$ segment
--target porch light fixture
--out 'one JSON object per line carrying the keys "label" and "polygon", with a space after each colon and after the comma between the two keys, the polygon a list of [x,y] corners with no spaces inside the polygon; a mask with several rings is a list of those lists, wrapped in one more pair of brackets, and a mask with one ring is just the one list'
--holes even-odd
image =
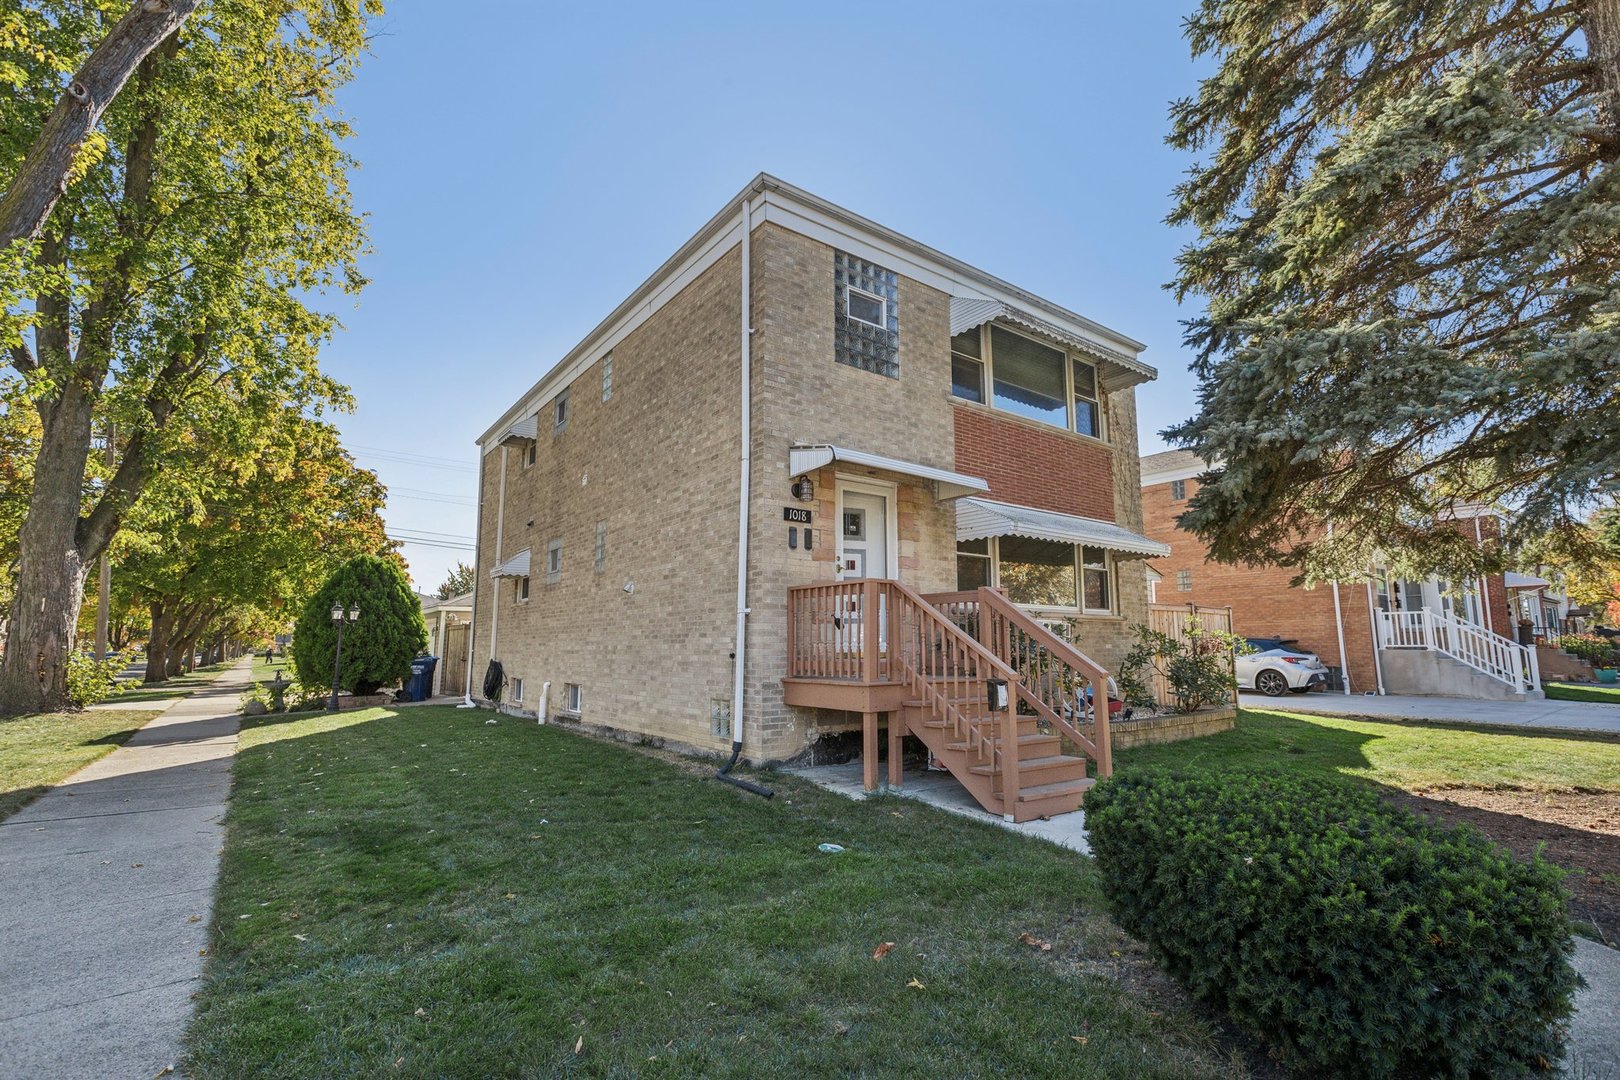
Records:
{"label": "porch light fixture", "polygon": [[1008,684],[1005,679],[997,678],[985,679],[988,711],[998,713],[1007,711],[1009,707]]}
{"label": "porch light fixture", "polygon": [[812,480],[806,475],[796,480],[790,488],[791,494],[797,499],[804,502],[812,501],[814,496],[814,489]]}

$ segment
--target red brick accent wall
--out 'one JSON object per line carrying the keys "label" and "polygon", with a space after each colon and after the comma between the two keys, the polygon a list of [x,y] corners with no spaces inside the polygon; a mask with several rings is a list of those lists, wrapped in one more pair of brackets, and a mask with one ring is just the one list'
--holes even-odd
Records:
{"label": "red brick accent wall", "polygon": [[[1163,576],[1157,587],[1157,601],[1162,604],[1193,604],[1232,608],[1234,629],[1239,635],[1293,638],[1298,649],[1318,653],[1326,665],[1340,666],[1332,585],[1325,584],[1309,589],[1290,585],[1294,571],[1288,568],[1229,565],[1206,561],[1207,549],[1197,538],[1175,526],[1174,518],[1186,509],[1186,500],[1171,500],[1169,482],[1143,488],[1142,497],[1146,536],[1171,545],[1172,555],[1150,562]],[[1366,588],[1363,583],[1340,583],[1339,592],[1351,689],[1357,693],[1377,689]],[[1192,591],[1177,591],[1177,571],[1191,570]],[[1198,489],[1196,480],[1186,480],[1188,498]]]}
{"label": "red brick accent wall", "polygon": [[1056,431],[1043,431],[1039,425],[998,417],[988,410],[955,405],[955,463],[958,471],[988,480],[991,498],[1005,502],[1108,521],[1116,521],[1112,452],[1108,447]]}

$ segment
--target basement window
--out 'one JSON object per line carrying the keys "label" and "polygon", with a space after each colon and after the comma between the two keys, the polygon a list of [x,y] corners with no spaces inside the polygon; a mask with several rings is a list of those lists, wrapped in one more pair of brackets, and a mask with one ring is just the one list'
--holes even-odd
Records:
{"label": "basement window", "polygon": [[561,712],[577,717],[582,713],[582,694],[581,687],[577,684],[565,683]]}
{"label": "basement window", "polygon": [[522,678],[516,678],[512,680],[512,692],[511,699],[513,703],[519,703],[523,702],[524,682]]}

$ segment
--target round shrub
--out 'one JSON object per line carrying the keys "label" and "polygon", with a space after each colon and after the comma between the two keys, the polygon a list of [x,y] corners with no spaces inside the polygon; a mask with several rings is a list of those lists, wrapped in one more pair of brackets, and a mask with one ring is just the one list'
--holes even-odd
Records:
{"label": "round shrub", "polygon": [[1512,1076],[1545,1070],[1561,1056],[1561,1022],[1570,1015],[1578,977],[1568,961],[1574,945],[1559,870],[1539,859],[1522,864],[1472,829],[1434,826],[1348,782],[1237,774],[1214,778],[1138,770],[1100,783],[1086,798],[1087,826],[1107,896],[1125,930],[1147,942],[1171,972],[1198,996],[1225,1008],[1240,1025],[1272,1043],[1296,1066],[1354,1076]]}
{"label": "round shrub", "polygon": [[341,687],[358,695],[372,694],[382,687],[394,685],[409,677],[411,660],[427,647],[427,634],[419,602],[402,570],[393,562],[368,554],[341,565],[305,605],[296,623],[292,657],[299,681],[305,687],[331,686],[338,634],[329,614],[335,604],[360,606],[360,620],[343,628]]}

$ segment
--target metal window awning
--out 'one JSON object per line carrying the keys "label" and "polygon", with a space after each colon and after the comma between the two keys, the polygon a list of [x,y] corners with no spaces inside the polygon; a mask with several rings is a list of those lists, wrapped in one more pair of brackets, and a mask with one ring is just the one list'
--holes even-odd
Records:
{"label": "metal window awning", "polygon": [[984,479],[946,470],[826,444],[794,446],[790,448],[790,477],[797,477],[835,462],[866,466],[916,478],[935,481],[938,499],[947,500],[989,491],[989,485]]}
{"label": "metal window awning", "polygon": [[997,319],[1021,326],[1062,345],[1088,355],[1101,364],[1104,387],[1109,390],[1119,390],[1157,378],[1157,370],[1139,361],[1132,355],[1080,336],[1052,322],[1001,301],[975,297],[952,297],[950,303],[950,333],[954,336]]}
{"label": "metal window awning", "polygon": [[957,505],[957,540],[977,540],[1010,535],[1066,543],[1099,547],[1121,554],[1145,557],[1169,556],[1170,547],[1109,522],[976,498],[964,498]]}
{"label": "metal window awning", "polygon": [[491,578],[512,577],[527,577],[530,573],[531,551],[526,548],[499,563],[491,573]]}
{"label": "metal window awning", "polygon": [[538,433],[538,414],[533,414],[515,422],[503,433],[498,441],[502,443],[514,440],[521,440],[536,441]]}
{"label": "metal window awning", "polygon": [[1546,579],[1540,577],[1509,571],[1504,574],[1504,584],[1506,589],[1535,589],[1550,586],[1552,583]]}

